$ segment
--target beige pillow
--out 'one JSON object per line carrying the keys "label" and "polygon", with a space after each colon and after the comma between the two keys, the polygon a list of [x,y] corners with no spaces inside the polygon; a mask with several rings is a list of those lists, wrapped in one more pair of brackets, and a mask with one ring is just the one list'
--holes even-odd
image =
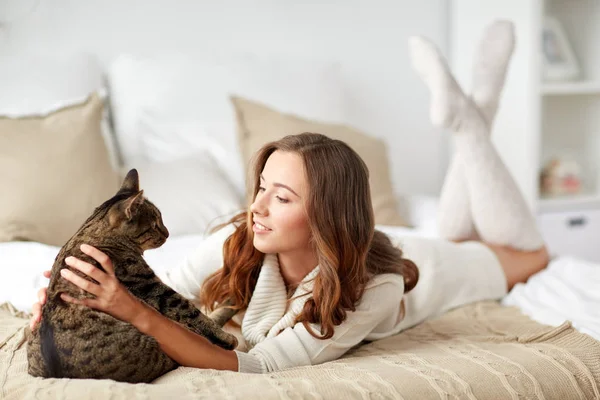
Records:
{"label": "beige pillow", "polygon": [[342,140],[355,150],[363,159],[369,169],[371,194],[376,224],[407,226],[399,213],[397,203],[391,182],[386,146],[384,142],[347,126],[311,121],[287,114],[281,113],[262,104],[234,96],[231,100],[236,112],[238,131],[238,138],[245,168],[248,170],[250,161],[255,152],[265,143],[276,140],[288,134],[296,134],[304,132],[311,132],[324,134],[334,139]]}
{"label": "beige pillow", "polygon": [[119,187],[118,175],[111,166],[107,148],[103,139],[101,129],[103,102],[95,93],[89,97],[85,103],[64,108],[43,117],[30,117],[16,118],[0,117],[0,198],[0,241],[26,240],[61,246],[71,237],[96,207],[115,194]]}

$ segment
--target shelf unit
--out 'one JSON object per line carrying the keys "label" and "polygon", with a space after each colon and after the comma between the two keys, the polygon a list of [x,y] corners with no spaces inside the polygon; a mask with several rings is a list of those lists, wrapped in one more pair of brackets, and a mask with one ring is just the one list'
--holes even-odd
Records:
{"label": "shelf unit", "polygon": [[[450,58],[453,69],[462,85],[468,89],[471,79],[473,53],[486,26],[495,19],[510,19],[515,25],[517,42],[492,137],[503,159],[519,185],[532,209],[537,213],[547,212],[549,203],[553,205],[552,210],[577,210],[591,198],[600,197],[600,49],[597,45],[600,41],[600,2],[595,0],[477,0],[452,0],[450,8]],[[541,43],[544,16],[554,16],[560,21],[577,59],[581,73],[577,80],[544,82]],[[543,198],[539,189],[539,179],[541,168],[553,157],[575,159],[583,170],[583,190],[581,194],[556,200]],[[592,202],[599,210],[600,202]]]}
{"label": "shelf unit", "polygon": [[600,209],[600,195],[594,194],[583,194],[575,196],[553,197],[541,197],[539,203],[539,213],[562,212],[566,210],[571,211],[575,211],[596,210]]}
{"label": "shelf unit", "polygon": [[541,94],[545,96],[579,95],[600,95],[600,81],[577,81],[575,82],[545,83],[542,83],[541,88]]}

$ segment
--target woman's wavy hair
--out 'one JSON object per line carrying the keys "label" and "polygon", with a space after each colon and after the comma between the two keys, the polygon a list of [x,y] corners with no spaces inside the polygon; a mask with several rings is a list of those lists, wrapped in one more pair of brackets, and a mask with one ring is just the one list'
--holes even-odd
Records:
{"label": "woman's wavy hair", "polygon": [[[387,235],[375,229],[367,166],[357,153],[342,141],[332,139],[322,134],[304,133],[286,136],[263,146],[254,156],[249,202],[254,199],[259,189],[261,173],[270,155],[275,151],[290,152],[300,155],[303,161],[309,187],[306,205],[313,243],[317,252],[320,270],[314,281],[312,295],[306,302],[295,322],[301,322],[314,337],[326,339],[333,337],[334,327],[345,320],[348,310],[353,311],[363,294],[367,283],[372,276],[385,273],[393,273],[403,275],[406,293],[414,288],[419,278],[418,267],[411,261],[404,258],[401,250],[392,244]],[[235,310],[247,309],[265,256],[253,246],[252,214],[248,205],[247,210],[236,215],[228,223],[235,223],[236,229],[226,240],[223,247],[223,268],[209,276],[203,284],[200,296],[201,305],[210,312],[228,300]],[[311,328],[310,323],[321,325],[320,337]]]}

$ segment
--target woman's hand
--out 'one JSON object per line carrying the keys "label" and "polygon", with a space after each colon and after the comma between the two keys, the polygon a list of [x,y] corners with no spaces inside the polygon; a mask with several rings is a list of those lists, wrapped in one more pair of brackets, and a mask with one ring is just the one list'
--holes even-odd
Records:
{"label": "woman's hand", "polygon": [[[35,302],[32,307],[32,316],[30,320],[30,330],[34,330],[36,324],[40,322],[42,314],[42,306],[45,304],[47,296],[47,287],[44,287],[39,290],[37,295],[38,297],[38,302]],[[51,275],[51,271],[43,271],[43,276],[49,279]]]}
{"label": "woman's hand", "polygon": [[80,248],[82,252],[99,262],[105,272],[88,263],[74,257],[67,257],[64,262],[71,267],[80,271],[98,282],[97,284],[81,277],[66,268],[61,270],[62,277],[89,293],[96,297],[76,299],[64,293],[60,294],[63,300],[74,304],[83,305],[106,313],[125,322],[134,323],[134,319],[140,315],[145,309],[144,304],[127,290],[116,278],[111,260],[106,254],[91,246],[83,244]]}

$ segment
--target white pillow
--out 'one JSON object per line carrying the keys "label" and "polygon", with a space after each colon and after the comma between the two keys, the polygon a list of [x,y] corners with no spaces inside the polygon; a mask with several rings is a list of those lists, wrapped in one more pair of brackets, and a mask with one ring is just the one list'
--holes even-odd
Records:
{"label": "white pillow", "polygon": [[[140,181],[140,188],[144,190],[144,195],[160,209],[165,225],[169,231],[171,237],[193,234],[206,234],[209,229],[222,222],[226,221],[244,208],[243,202],[208,151],[193,153],[185,158],[161,162],[140,160],[131,166],[138,170]],[[128,171],[123,170],[123,177]]]}
{"label": "white pillow", "polygon": [[[148,58],[139,58],[129,55],[121,55],[110,65],[108,75],[115,126],[115,132],[126,164],[140,158],[154,160],[171,158],[180,147],[209,148],[240,195],[244,194],[244,170],[237,141],[236,119],[229,97],[234,94],[259,101],[278,108],[284,112],[291,112],[304,117],[330,121],[342,121],[344,115],[342,79],[337,64],[320,63],[276,57],[260,58],[242,55],[226,57],[207,56],[203,59],[181,55],[165,55]],[[152,136],[146,133],[150,130],[154,131]]]}
{"label": "white pillow", "polygon": [[[99,93],[101,98],[106,99],[106,88],[104,83],[103,72],[99,61],[94,55],[87,53],[75,53],[63,55],[37,53],[39,54],[22,54],[4,58],[0,64],[0,116],[11,117],[43,116],[65,107],[83,103],[93,91]],[[114,168],[120,164],[119,153],[109,123],[109,113],[107,104],[102,124],[102,131]]]}

